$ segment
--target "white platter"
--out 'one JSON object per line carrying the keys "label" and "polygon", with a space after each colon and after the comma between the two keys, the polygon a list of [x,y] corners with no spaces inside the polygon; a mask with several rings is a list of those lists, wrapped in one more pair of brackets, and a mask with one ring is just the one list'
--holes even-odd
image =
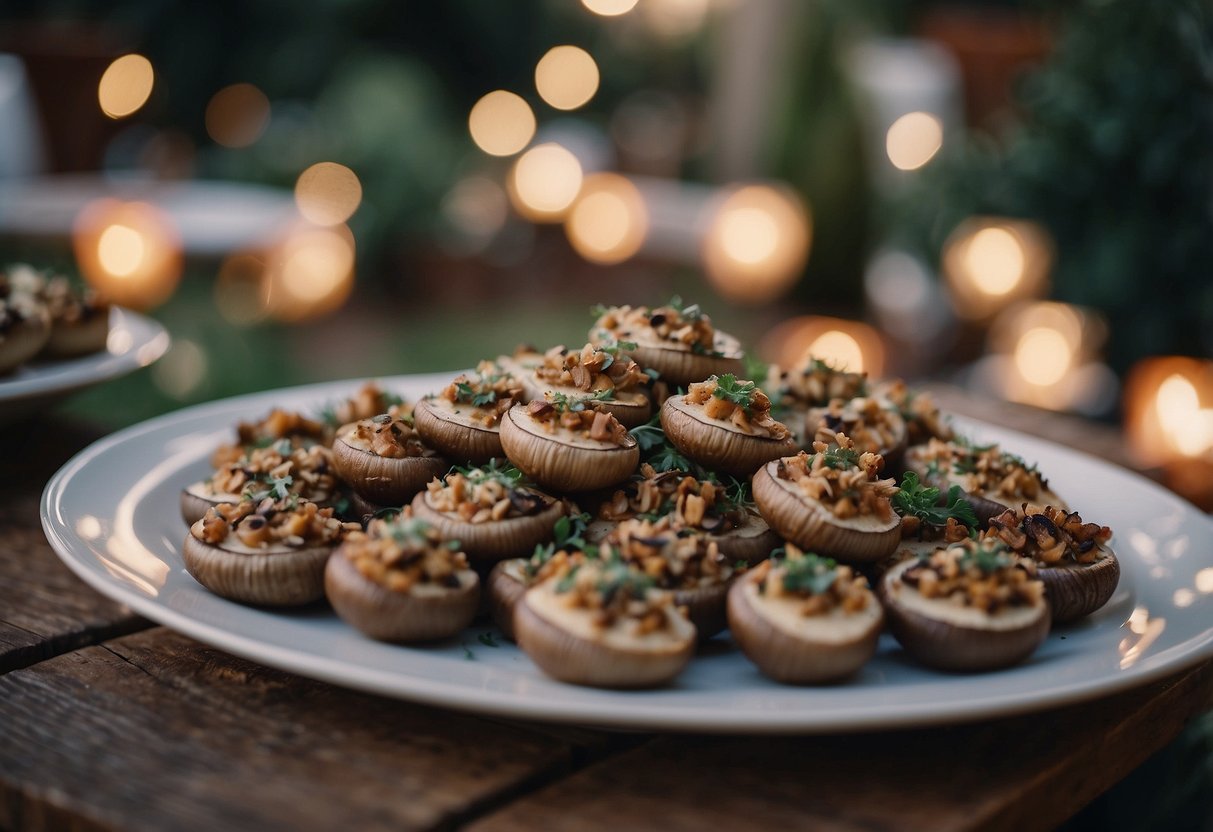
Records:
{"label": "white platter", "polygon": [[106,350],[74,358],[30,362],[16,369],[12,374],[0,377],[0,426],[49,406],[52,402],[73,392],[123,376],[152,363],[164,355],[170,344],[170,338],[162,325],[152,319],[126,309],[115,307],[110,309],[110,327]]}
{"label": "white platter", "polygon": [[[311,410],[354,391],[360,383],[353,380],[246,396],[192,407],[140,424],[95,443],[67,463],[47,484],[41,505],[46,536],[67,565],[93,587],[149,618],[211,645],[268,665],[353,688],[463,710],[511,717],[618,728],[728,732],[832,732],[960,722],[1026,712],[1102,696],[1167,675],[1213,656],[1213,522],[1181,500],[1139,476],[1077,452],[1010,431],[968,422],[960,425],[981,440],[994,440],[1040,464],[1055,486],[1087,519],[1112,525],[1123,568],[1122,584],[1108,606],[1083,623],[1056,631],[1025,665],[979,676],[942,674],[914,666],[886,634],[876,657],[851,683],[821,688],[790,688],[766,681],[723,636],[715,639],[672,688],[640,692],[615,692],[574,687],[547,679],[508,641],[494,647],[479,640],[485,628],[470,629],[461,638],[435,647],[407,648],[368,641],[323,606],[300,612],[278,612],[242,606],[211,595],[187,575],[178,552],[187,529],[178,514],[178,490],[210,473],[206,461],[215,445],[231,436],[234,423],[279,406]],[[443,385],[453,374],[382,379],[384,387],[413,399]]]}

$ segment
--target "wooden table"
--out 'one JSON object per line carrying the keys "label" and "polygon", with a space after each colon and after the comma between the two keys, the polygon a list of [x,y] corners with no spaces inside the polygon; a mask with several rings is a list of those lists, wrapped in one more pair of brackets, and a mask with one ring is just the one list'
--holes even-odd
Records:
{"label": "wooden table", "polygon": [[[73,424],[0,439],[5,476],[0,484],[0,787],[0,829],[119,828],[226,830],[235,828],[540,830],[549,828],[706,830],[784,827],[835,829],[1011,829],[1051,827],[1074,813],[1174,738],[1188,720],[1213,705],[1213,663],[1161,682],[1084,705],[977,725],[844,736],[768,738],[619,734],[487,719],[352,692],[240,660],[148,622],[91,591],[61,565],[42,535],[37,510],[42,484],[61,463],[98,435]],[[1034,428],[1116,457],[1116,438],[1089,425],[1050,416]],[[1002,408],[984,417],[1022,427],[1030,412]],[[952,399],[953,408],[972,411],[963,398]]]}

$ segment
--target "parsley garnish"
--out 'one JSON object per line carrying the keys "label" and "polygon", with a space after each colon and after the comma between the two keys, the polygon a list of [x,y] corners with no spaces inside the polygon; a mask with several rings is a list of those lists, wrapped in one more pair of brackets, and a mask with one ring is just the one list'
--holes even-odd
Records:
{"label": "parsley garnish", "polygon": [[714,376],[716,386],[712,393],[713,397],[728,401],[746,410],[750,407],[757,389],[753,381],[739,381],[732,373],[718,376]]}
{"label": "parsley garnish", "polygon": [[1000,541],[994,540],[986,540],[967,545],[963,554],[959,559],[959,564],[963,570],[975,565],[984,574],[991,574],[1002,569],[1013,567],[1016,561],[1007,546]]}
{"label": "parsley garnish", "polygon": [[971,504],[964,499],[964,492],[958,485],[954,485],[949,489],[944,505],[939,504],[940,488],[923,486],[917,474],[911,471],[903,475],[899,492],[892,497],[892,504],[899,515],[916,517],[925,523],[935,526],[945,526],[949,518],[953,518],[971,529],[977,526],[978,520]]}
{"label": "parsley garnish", "polygon": [[797,558],[785,558],[778,564],[783,572],[781,580],[784,588],[789,591],[798,592],[806,592],[817,595],[827,592],[837,579],[837,563],[832,559],[822,557],[809,553]]}
{"label": "parsley garnish", "polygon": [[511,463],[507,462],[503,464],[494,457],[487,465],[475,467],[467,467],[453,466],[449,473],[458,473],[464,476],[472,486],[495,480],[508,488],[514,488],[522,484],[525,477],[524,473]]}
{"label": "parsley garnish", "polygon": [[550,402],[558,412],[580,412],[586,410],[592,403],[611,400],[614,393],[613,389],[604,389],[587,396],[571,396],[558,392],[549,392]]}
{"label": "parsley garnish", "polygon": [[826,467],[838,470],[846,470],[858,466],[860,452],[852,448],[844,448],[832,444],[822,453],[823,461]]}
{"label": "parsley garnish", "polygon": [[488,647],[494,648],[498,648],[501,646],[491,631],[486,631],[478,635],[478,641]]}
{"label": "parsley garnish", "polygon": [[263,481],[269,486],[265,491],[254,491],[251,484],[246,489],[243,496],[255,502],[260,502],[267,498],[272,498],[275,502],[287,499],[291,494],[289,489],[293,482],[293,478],[289,474],[281,478],[269,477]]}

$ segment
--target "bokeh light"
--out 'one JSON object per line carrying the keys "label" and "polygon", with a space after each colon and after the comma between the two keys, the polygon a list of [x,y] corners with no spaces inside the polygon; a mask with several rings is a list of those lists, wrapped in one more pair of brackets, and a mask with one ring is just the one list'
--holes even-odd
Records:
{"label": "bokeh light", "polygon": [[891,163],[900,170],[907,171],[914,170],[921,167],[931,160],[941,148],[943,140],[943,131],[942,124],[938,118],[929,113],[918,111],[905,114],[892,123],[886,135],[886,150]]}
{"label": "bokeh light", "polygon": [[595,14],[606,17],[620,16],[629,12],[637,5],[638,0],[581,0],[584,7]]}
{"label": "bokeh light", "polygon": [[538,62],[535,69],[535,85],[540,96],[548,105],[560,110],[575,110],[588,102],[598,90],[600,78],[599,69],[591,55],[583,49],[570,45],[552,47]]}
{"label": "bokeh light", "polygon": [[267,275],[267,264],[264,256],[248,253],[237,253],[226,258],[221,265],[214,287],[214,298],[217,309],[226,320],[237,326],[248,326],[267,317],[266,299],[267,291],[264,285]]}
{"label": "bokeh light", "polygon": [[672,39],[691,35],[702,27],[712,4],[712,0],[646,0],[639,7],[639,11],[647,27],[660,36]]}
{"label": "bokeh light", "polygon": [[268,313],[279,320],[295,322],[316,318],[340,308],[351,293],[354,281],[355,247],[353,235],[346,225],[321,227],[299,224],[271,253],[263,285],[263,305]]}
{"label": "bokeh light", "polygon": [[567,149],[555,142],[535,146],[519,157],[512,170],[509,181],[511,202],[521,215],[535,222],[555,222],[561,220],[578,195],[582,182],[582,170],[577,158]]}
{"label": "bokeh light", "polygon": [[975,320],[985,320],[1015,300],[1038,296],[1044,291],[1052,261],[1052,249],[1047,233],[1035,223],[992,217],[975,217],[960,224],[944,244],[943,267],[950,294],[960,315]]}
{"label": "bokeh light", "polygon": [[100,294],[117,304],[136,309],[150,309],[162,303],[172,295],[181,276],[182,260],[180,238],[171,220],[158,208],[148,203],[103,199],[90,204],[77,215],[73,231],[73,247],[81,274]]}
{"label": "bokeh light", "polygon": [[443,200],[440,210],[450,225],[463,236],[473,240],[486,241],[500,232],[507,220],[508,204],[506,193],[496,181],[485,176],[476,175],[463,178],[454,185]]}
{"label": "bokeh light", "polygon": [[177,338],[163,358],[151,368],[152,382],[163,392],[171,398],[181,401],[189,399],[205,382],[209,368],[209,360],[202,346],[194,340]]}
{"label": "bokeh light", "polygon": [[1070,370],[1074,362],[1073,350],[1064,335],[1056,329],[1045,326],[1037,326],[1026,331],[1020,338],[1015,348],[1014,357],[1015,364],[1020,374],[1027,382],[1039,386],[1050,386],[1062,380]]}
{"label": "bokeh light", "polygon": [[510,156],[524,149],[534,136],[536,125],[534,113],[526,101],[516,94],[505,90],[497,90],[487,94],[477,101],[469,115],[468,125],[473,141],[485,153],[495,156]]}
{"label": "bokeh light", "polygon": [[355,173],[346,166],[331,162],[320,162],[309,167],[299,177],[295,186],[295,200],[300,214],[310,222],[326,226],[337,225],[349,219],[361,203],[362,187]]}
{"label": "bokeh light", "polygon": [[1177,461],[1203,459],[1213,462],[1213,361],[1180,357],[1159,357],[1142,360],[1131,369],[1126,383],[1124,400],[1125,422],[1131,448],[1140,463],[1151,466]]}
{"label": "bokeh light", "polygon": [[98,84],[98,99],[100,107],[105,115],[113,119],[120,119],[131,115],[144,106],[151,94],[154,84],[154,72],[151,62],[145,57],[138,54],[127,54],[116,59],[107,67]]}
{"label": "bokeh light", "polygon": [[758,353],[763,359],[787,369],[802,366],[811,358],[819,359],[841,368],[856,372],[866,372],[872,377],[880,377],[884,371],[885,353],[883,342],[876,330],[861,322],[824,316],[801,316],[783,321],[769,330],[759,342]]}
{"label": "bokeh light", "polygon": [[238,83],[220,89],[208,103],[205,114],[205,124],[208,135],[218,144],[233,149],[246,147],[256,142],[264,132],[269,122],[270,112],[270,102],[263,92],[254,85],[246,83]]}
{"label": "bokeh light", "polygon": [[739,188],[727,196],[715,211],[704,240],[703,255],[707,275],[717,290],[726,298],[738,302],[759,304],[770,301],[787,291],[799,277],[807,257],[811,238],[810,216],[800,201],[788,191],[765,185],[751,185]]}
{"label": "bokeh light", "polygon": [[608,264],[621,262],[633,256],[641,247],[648,233],[648,212],[642,196],[636,186],[628,178],[612,173],[599,173],[585,177],[581,192],[565,220],[565,232],[575,250],[585,259],[595,263]]}

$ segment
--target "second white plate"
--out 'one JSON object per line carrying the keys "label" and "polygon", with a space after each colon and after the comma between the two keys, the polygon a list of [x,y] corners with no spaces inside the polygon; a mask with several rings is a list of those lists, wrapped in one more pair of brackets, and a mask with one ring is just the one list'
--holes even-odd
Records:
{"label": "second white plate", "polygon": [[[727,732],[830,732],[956,722],[1020,713],[1101,696],[1155,679],[1213,656],[1213,523],[1190,506],[1143,478],[1083,454],[1007,430],[966,422],[961,427],[1039,463],[1059,492],[1089,520],[1112,525],[1124,572],[1120,589],[1105,608],[1084,622],[1056,631],[1029,661],[1016,668],[979,675],[947,675],[914,666],[889,636],[883,636],[877,657],[850,683],[820,688],[785,687],[768,681],[722,636],[711,642],[673,686],[653,691],[615,692],[570,686],[545,678],[517,648],[480,627],[437,647],[408,648],[372,642],[347,626],[325,607],[283,613],[241,606],[210,594],[187,575],[178,552],[187,531],[177,511],[179,489],[209,474],[207,459],[216,444],[229,438],[236,420],[257,417],[273,406],[311,410],[351,393],[360,382],[349,381],[246,396],[180,410],[105,438],[76,456],[49,482],[42,500],[43,523],[49,540],[67,565],[93,587],[152,619],[219,648],[279,668],[353,688],[457,709],[521,718],[619,728]],[[383,386],[412,399],[441,387],[453,374],[384,379]]]}

